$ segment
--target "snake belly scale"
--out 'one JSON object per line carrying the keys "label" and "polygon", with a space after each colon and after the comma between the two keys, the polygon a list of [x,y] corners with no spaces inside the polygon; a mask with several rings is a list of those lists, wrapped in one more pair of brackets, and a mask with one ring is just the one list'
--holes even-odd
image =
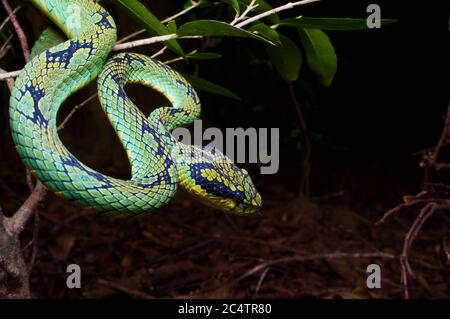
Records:
{"label": "snake belly scale", "polygon": [[[92,0],[32,0],[31,2],[53,21],[67,36],[68,40],[49,49],[36,56],[26,65],[16,81],[10,100],[10,122],[13,140],[22,159],[40,181],[58,194],[83,206],[102,212],[117,212],[131,215],[149,211],[168,203],[180,185],[203,203],[221,210],[238,214],[250,214],[261,208],[261,198],[246,171],[237,167],[224,155],[217,150],[181,144],[171,136],[170,131],[178,127],[188,125],[200,116],[200,101],[194,89],[181,75],[165,64],[140,54],[122,53],[107,59],[116,41],[116,25],[109,13]],[[56,119],[59,108],[70,95],[98,77],[99,98],[103,109],[127,153],[132,168],[132,177],[128,180],[117,179],[95,171],[77,159],[63,144],[58,136]],[[129,83],[139,83],[153,88],[165,95],[173,106],[156,108],[148,118],[135,106],[124,91],[124,86]],[[77,13],[77,23],[73,23],[73,10],[67,10],[74,5]]]}

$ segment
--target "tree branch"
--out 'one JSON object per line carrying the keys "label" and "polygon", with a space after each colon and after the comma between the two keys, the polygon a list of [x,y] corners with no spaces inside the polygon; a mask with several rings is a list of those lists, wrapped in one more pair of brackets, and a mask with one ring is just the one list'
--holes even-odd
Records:
{"label": "tree branch", "polygon": [[37,207],[43,200],[47,192],[47,188],[40,182],[38,181],[33,191],[19,209],[12,217],[4,219],[4,224],[5,228],[11,236],[16,236],[21,233],[24,228],[27,221],[32,216],[35,211]]}

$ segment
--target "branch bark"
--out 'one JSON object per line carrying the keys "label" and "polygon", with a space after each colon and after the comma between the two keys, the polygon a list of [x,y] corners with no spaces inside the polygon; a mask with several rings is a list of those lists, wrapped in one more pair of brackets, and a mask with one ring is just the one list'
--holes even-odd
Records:
{"label": "branch bark", "polygon": [[33,191],[19,209],[12,217],[8,218],[5,217],[3,223],[5,228],[11,236],[19,236],[23,230],[27,222],[34,213],[39,204],[43,201],[45,196],[47,192],[47,188],[40,182],[38,181]]}

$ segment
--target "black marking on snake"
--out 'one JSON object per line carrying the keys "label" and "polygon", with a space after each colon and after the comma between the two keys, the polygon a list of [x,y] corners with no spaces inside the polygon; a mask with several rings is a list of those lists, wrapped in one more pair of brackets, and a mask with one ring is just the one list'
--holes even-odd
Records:
{"label": "black marking on snake", "polygon": [[66,69],[72,58],[79,49],[89,49],[89,55],[90,55],[93,47],[93,43],[89,42],[81,42],[77,40],[71,40],[69,43],[69,47],[60,51],[52,52],[49,50],[46,51],[46,63],[59,62],[60,64],[60,68],[64,68]]}
{"label": "black marking on snake", "polygon": [[[127,95],[121,83],[121,75],[120,75],[116,73],[112,73],[109,77],[107,75],[103,80],[103,86],[106,87],[108,86],[106,82],[110,79],[114,81],[117,86],[117,90],[115,91],[111,91],[112,95],[116,97],[116,105],[120,105],[119,101],[120,99],[124,100],[128,99]],[[111,72],[115,72],[113,69]]]}
{"label": "black marking on snake", "polygon": [[192,86],[185,82],[178,79],[176,81],[177,84],[185,87],[187,91],[187,96],[190,96],[196,104],[200,104],[199,103],[198,97]]}
{"label": "black marking on snake", "polygon": [[244,196],[243,192],[237,190],[233,191],[215,178],[210,181],[201,174],[203,170],[208,169],[216,171],[218,175],[223,179],[228,178],[221,173],[220,173],[214,165],[210,163],[195,163],[190,166],[191,175],[195,182],[199,186],[208,193],[220,197],[233,199],[237,201],[242,201]]}
{"label": "black marking on snake", "polygon": [[152,188],[156,186],[161,184],[163,180],[168,185],[177,184],[177,181],[173,182],[171,182],[171,178],[172,179],[169,173],[169,170],[163,170],[162,172],[155,176],[146,177],[149,178],[154,178],[154,179],[151,183],[139,182],[138,185],[144,188]]}
{"label": "black marking on snake", "polygon": [[[142,129],[142,135],[143,137],[147,131],[154,139],[157,145],[156,155],[160,157],[164,156],[164,145],[159,135],[155,130],[155,129],[148,125],[147,119],[143,118],[142,119],[141,125]],[[167,161],[170,161],[168,165],[172,165],[172,161],[170,158],[166,158]]]}
{"label": "black marking on snake", "polygon": [[[87,188],[88,189],[109,188],[111,185],[110,181],[103,175],[100,173],[86,169],[71,153],[67,158],[64,158],[61,154],[60,157],[61,163],[65,166],[69,166],[77,168],[98,180],[100,182],[104,183],[105,185],[101,187],[97,187]],[[66,173],[68,173],[67,171],[66,169]]]}
{"label": "black marking on snake", "polygon": [[121,98],[125,100],[127,97],[127,95],[122,85],[118,85],[117,94],[119,99],[120,98]]}
{"label": "black marking on snake", "polygon": [[185,110],[174,108],[170,108],[169,111],[169,116],[171,116],[175,115],[179,113],[183,113],[184,111]]}
{"label": "black marking on snake", "polygon": [[99,10],[99,11],[94,12],[101,16],[101,20],[97,21],[95,24],[99,26],[102,30],[114,28],[112,24],[110,23],[109,18],[110,16],[108,12]]}
{"label": "black marking on snake", "polygon": [[26,84],[25,87],[24,91],[22,91],[22,96],[26,94],[28,92],[31,96],[33,100],[33,105],[34,109],[33,113],[33,117],[30,117],[26,115],[26,114],[19,110],[18,111],[25,116],[30,119],[33,123],[43,125],[41,126],[47,127],[48,125],[48,121],[43,115],[39,107],[39,102],[45,95],[45,91],[41,89],[36,88],[35,86],[31,84]]}
{"label": "black marking on snake", "polygon": [[130,53],[124,53],[122,54],[114,57],[110,60],[116,63],[126,63],[127,65],[131,65],[132,62],[138,62],[142,64],[145,64],[145,60],[138,56],[129,54]]}
{"label": "black marking on snake", "polygon": [[178,76],[179,76],[177,72],[169,66],[167,64],[163,63],[158,60],[154,59],[151,59],[154,63],[161,67],[170,74],[172,74]]}

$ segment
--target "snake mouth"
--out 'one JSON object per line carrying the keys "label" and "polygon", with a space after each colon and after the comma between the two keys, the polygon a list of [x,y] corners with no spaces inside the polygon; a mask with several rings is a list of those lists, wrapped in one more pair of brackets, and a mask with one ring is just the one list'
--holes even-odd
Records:
{"label": "snake mouth", "polygon": [[257,214],[261,212],[262,205],[262,201],[261,197],[259,193],[255,193],[257,194],[251,199],[246,199],[242,202],[236,205],[229,213],[237,215],[250,215]]}

